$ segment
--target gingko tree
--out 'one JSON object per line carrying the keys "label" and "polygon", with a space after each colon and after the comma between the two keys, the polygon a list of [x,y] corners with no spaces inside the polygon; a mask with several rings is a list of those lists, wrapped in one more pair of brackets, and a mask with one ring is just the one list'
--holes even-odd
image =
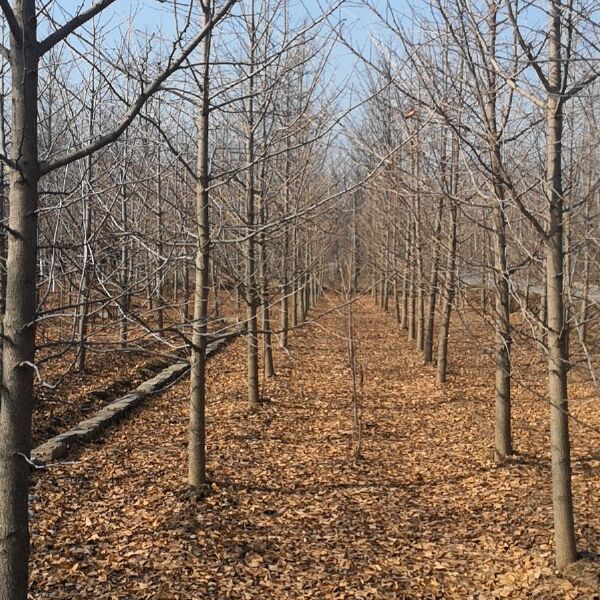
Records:
{"label": "gingko tree", "polygon": [[[430,2],[431,18],[421,21],[415,16],[413,26],[419,33],[406,34],[405,21],[388,1],[384,13],[373,2],[364,1],[392,35],[397,45],[388,44],[398,57],[393,83],[418,106],[442,118],[451,131],[453,163],[460,159],[469,190],[457,188],[455,180],[450,187],[450,233],[448,269],[461,268],[466,280],[473,281],[472,266],[492,270],[496,304],[490,308],[487,301],[488,277],[481,278],[483,317],[491,317],[495,331],[495,417],[494,458],[503,459],[513,451],[511,424],[511,302],[521,306],[526,320],[547,358],[556,564],[560,569],[577,559],[572,499],[567,378],[570,368],[569,329],[587,318],[585,297],[589,292],[589,275],[584,272],[582,316],[574,316],[568,297],[575,296],[573,244],[582,234],[572,230],[579,222],[577,209],[585,204],[583,218],[586,229],[594,185],[587,181],[585,198],[574,198],[583,185],[576,183],[577,165],[590,150],[578,148],[565,132],[572,128],[565,109],[579,96],[587,95],[600,74],[597,64],[599,31],[592,4],[573,0],[547,0],[523,4],[510,0],[483,0],[479,2]],[[460,257],[456,257],[456,200],[462,213],[476,226],[468,244],[463,244]],[[539,310],[530,308],[530,277],[540,277]],[[410,243],[410,261],[419,263],[418,250]],[[362,57],[368,68],[377,69],[377,65]],[[453,103],[449,103],[446,89],[452,90]],[[452,285],[445,295],[453,297]],[[412,226],[411,237],[419,236]],[[441,341],[442,355],[447,342]],[[439,357],[445,371],[445,358]],[[449,78],[449,63],[454,76]]]}
{"label": "gingko tree", "polygon": [[40,67],[45,55],[116,2],[113,0],[101,0],[82,10],[62,25],[55,27],[52,21],[45,24],[51,31],[43,37],[44,29],[38,25],[39,12],[34,0],[1,0],[0,5],[10,36],[9,46],[0,45],[0,55],[10,64],[11,78],[12,121],[8,151],[0,157],[6,166],[9,182],[8,202],[9,210],[5,312],[3,316],[1,404],[0,411],[0,553],[0,600],[24,600],[27,596],[29,544],[28,515],[28,497],[33,399],[33,381],[35,373],[36,269],[38,254],[38,216],[40,183],[45,176],[78,160],[84,159],[118,139],[131,124],[149,99],[157,92],[168,78],[185,64],[186,60],[215,25],[231,10],[237,0],[227,0],[198,33],[175,44],[181,50],[171,53],[160,71],[150,80],[144,82],[116,125],[107,131],[94,133],[94,137],[81,146],[41,159],[38,146],[39,82]]}
{"label": "gingko tree", "polygon": [[538,83],[536,89],[498,69],[497,73],[523,94],[545,115],[545,143],[544,190],[546,213],[544,221],[537,220],[524,206],[520,207],[542,239],[545,252],[547,319],[548,399],[550,407],[550,435],[552,470],[552,492],[554,519],[555,560],[558,568],[563,568],[577,559],[571,480],[571,469],[567,380],[569,364],[568,339],[569,325],[565,303],[565,277],[566,259],[564,233],[566,217],[564,159],[564,114],[566,103],[581,93],[600,76],[600,71],[585,49],[590,36],[597,35],[597,24],[590,24],[584,11],[575,6],[575,1],[548,0],[543,7],[547,20],[546,28],[540,25],[543,51],[533,49],[535,42],[527,38],[525,21],[536,16],[519,9],[514,2],[506,1],[506,15],[513,29],[515,40],[522,53],[522,60],[533,69]]}

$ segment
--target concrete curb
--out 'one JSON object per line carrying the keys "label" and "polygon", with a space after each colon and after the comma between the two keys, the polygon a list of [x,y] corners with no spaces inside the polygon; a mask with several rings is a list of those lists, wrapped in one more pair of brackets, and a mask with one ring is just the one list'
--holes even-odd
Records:
{"label": "concrete curb", "polygon": [[[149,396],[161,391],[171,383],[186,373],[190,367],[189,362],[178,362],[166,368],[153,378],[141,384],[137,388],[100,409],[92,417],[81,422],[71,429],[52,438],[35,448],[31,454],[31,461],[37,465],[43,465],[66,456],[71,448],[79,444],[97,439],[106,428],[122,418],[134,408],[139,405]],[[236,333],[213,342],[207,346],[207,358],[215,354],[241,333],[240,329]]]}

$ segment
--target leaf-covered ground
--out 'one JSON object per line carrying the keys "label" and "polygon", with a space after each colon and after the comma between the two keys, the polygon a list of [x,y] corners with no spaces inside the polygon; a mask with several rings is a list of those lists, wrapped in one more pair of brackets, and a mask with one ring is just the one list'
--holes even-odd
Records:
{"label": "leaf-covered ground", "polygon": [[[54,388],[43,387],[38,380],[35,387],[35,399],[33,441],[34,446],[38,445],[89,417],[101,407],[130,391],[171,364],[174,360],[129,354],[121,354],[113,352],[94,357],[85,373],[80,373],[73,369],[65,374],[59,373],[60,381]],[[54,363],[45,369],[45,375],[51,380],[53,371],[58,372],[64,365]]]}
{"label": "leaf-covered ground", "polygon": [[[591,563],[585,578],[574,584],[554,574],[546,406],[543,400],[543,375],[535,360],[519,371],[515,391],[515,440],[520,455],[498,468],[490,460],[493,383],[489,355],[482,351],[475,336],[483,332],[470,318],[471,336],[457,318],[452,336],[451,381],[443,390],[436,386],[433,369],[426,367],[391,319],[363,299],[355,310],[361,364],[365,371],[365,404],[362,460],[354,461],[351,454],[352,416],[344,314],[335,311],[294,335],[290,353],[276,352],[277,378],[264,385],[265,403],[258,409],[247,406],[244,381],[245,349],[241,339],[210,362],[209,451],[214,493],[197,502],[186,489],[187,381],[183,381],[152,400],[98,443],[83,449],[70,465],[56,466],[38,477],[34,487],[32,598],[114,598],[181,599],[212,598],[595,598],[597,565]],[[574,488],[580,549],[588,552],[600,548],[599,405],[585,383],[573,388],[573,414],[587,426],[573,422]],[[327,298],[313,314],[333,308],[338,298]]]}
{"label": "leaf-covered ground", "polygon": [[[182,340],[174,335],[168,326],[180,324],[181,316],[179,309],[170,307],[164,311],[166,329],[164,338],[157,339],[138,324],[129,325],[129,340],[126,352],[119,350],[119,333],[117,323],[110,320],[104,323],[91,320],[89,324],[86,359],[84,372],[78,372],[75,367],[78,354],[78,345],[68,342],[66,333],[73,327],[64,319],[51,323],[42,323],[37,332],[37,343],[41,350],[36,354],[44,384],[36,378],[34,389],[34,412],[33,443],[34,447],[88,418],[96,411],[160,372],[164,368],[171,365],[176,359],[186,357],[182,349],[175,354],[173,348],[181,348]],[[224,294],[220,303],[221,314],[229,318],[228,322],[234,322],[233,302]],[[209,326],[211,330],[224,331],[225,324],[217,316]],[[153,317],[147,326],[156,325]]]}

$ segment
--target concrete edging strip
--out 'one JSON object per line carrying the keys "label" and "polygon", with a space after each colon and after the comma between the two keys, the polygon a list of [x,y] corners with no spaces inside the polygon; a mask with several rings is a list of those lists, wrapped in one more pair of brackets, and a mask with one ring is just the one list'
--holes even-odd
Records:
{"label": "concrete edging strip", "polygon": [[[190,368],[189,362],[178,362],[162,370],[162,371],[153,378],[140,384],[136,389],[117,399],[98,410],[93,416],[79,423],[71,429],[48,440],[34,449],[31,454],[31,461],[37,465],[44,465],[51,461],[65,457],[72,447],[82,442],[88,442],[97,439],[105,429],[128,413],[135,407],[141,404],[147,397],[163,390],[166,386],[185,374]],[[238,335],[242,330],[238,330],[235,334],[215,341],[207,346],[207,357],[211,357]]]}

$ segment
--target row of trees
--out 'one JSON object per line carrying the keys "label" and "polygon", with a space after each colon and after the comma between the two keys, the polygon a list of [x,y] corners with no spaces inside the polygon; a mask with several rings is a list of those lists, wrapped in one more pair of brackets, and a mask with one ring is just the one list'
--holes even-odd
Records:
{"label": "row of trees", "polygon": [[598,13],[593,3],[555,0],[522,4],[510,1],[450,2],[435,0],[409,24],[392,4],[364,2],[385,33],[373,58],[365,59],[365,93],[380,90],[351,134],[354,159],[364,171],[383,158],[386,162],[355,209],[359,243],[351,242],[354,261],[371,280],[373,297],[386,309],[395,310],[399,321],[429,364],[433,361],[435,322],[438,317],[437,378],[443,384],[447,374],[450,315],[458,282],[484,289],[482,300],[495,329],[495,460],[502,461],[514,451],[511,421],[511,348],[515,338],[509,315],[520,307],[531,338],[547,357],[556,563],[561,569],[577,558],[572,499],[567,378],[570,368],[582,360],[594,367],[587,326],[594,315],[595,258],[598,250],[594,221],[598,211],[597,143],[598,139]]}
{"label": "row of trees", "polygon": [[[273,343],[288,344],[288,332],[301,324],[322,290],[332,224],[327,208],[342,196],[328,155],[339,119],[336,87],[325,84],[333,38],[328,21],[337,7],[333,5],[314,15],[293,15],[287,0],[205,0],[141,5],[115,28],[114,0],[100,0],[72,15],[57,2],[38,7],[33,0],[0,2],[8,42],[0,48],[2,63],[1,135],[4,226],[1,237],[3,332],[0,428],[0,598],[26,598],[29,554],[28,503],[34,377],[44,379],[44,363],[68,356],[66,369],[93,369],[95,349],[191,354],[191,371],[188,481],[200,492],[206,483],[205,424],[205,372],[207,336],[228,334],[231,323],[218,321],[222,315],[244,323],[248,348],[248,401],[260,403],[260,367],[265,377],[274,375]],[[166,20],[160,32],[139,28],[145,10]]]}
{"label": "row of trees", "polygon": [[[99,0],[71,15],[56,1],[37,8],[33,0],[0,1],[6,43],[0,46],[0,177],[3,187],[0,240],[2,332],[2,388],[0,419],[0,598],[26,599],[29,543],[27,509],[34,377],[44,378],[43,363],[67,356],[67,369],[89,369],[98,345],[130,351],[186,352],[191,358],[188,483],[201,492],[206,484],[205,395],[206,344],[210,334],[229,332],[218,317],[233,317],[246,328],[248,402],[260,403],[260,378],[275,375],[273,344],[288,345],[288,333],[302,323],[328,280],[343,272],[345,290],[369,289],[384,309],[393,310],[427,363],[437,362],[437,380],[443,384],[448,374],[448,335],[459,282],[483,288],[482,300],[495,329],[495,459],[501,461],[513,452],[511,420],[511,310],[521,307],[533,338],[547,356],[557,564],[562,567],[576,559],[571,492],[567,372],[580,357],[593,367],[590,332],[596,274],[595,218],[597,211],[598,35],[596,7],[572,0],[542,0],[522,6],[513,0],[434,2],[410,21],[389,2],[361,2],[383,33],[371,56],[354,48],[338,25],[340,0],[304,16],[289,0],[197,0],[143,4],[115,28],[112,0]],[[351,111],[341,78],[331,74],[334,43],[350,48],[365,67],[356,120],[344,119]],[[146,10],[166,19],[160,31],[139,28]],[[578,357],[571,335],[575,329],[582,349]]]}

